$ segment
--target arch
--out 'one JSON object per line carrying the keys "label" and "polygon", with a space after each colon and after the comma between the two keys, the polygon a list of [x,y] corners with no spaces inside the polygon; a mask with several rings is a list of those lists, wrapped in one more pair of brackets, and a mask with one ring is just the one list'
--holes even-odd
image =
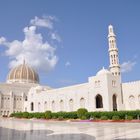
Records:
{"label": "arch", "polygon": [[9,116],[9,111],[7,111],[7,116]]}
{"label": "arch", "polygon": [[112,99],[113,107],[113,111],[117,111],[117,98],[116,94],[113,94]]}
{"label": "arch", "polygon": [[45,101],[44,104],[44,111],[48,110],[47,109],[47,101]]}
{"label": "arch", "polygon": [[60,105],[60,111],[64,111],[64,101],[62,100],[61,99],[59,103]]}
{"label": "arch", "polygon": [[38,111],[39,113],[41,108],[40,107],[40,102],[38,102]]}
{"label": "arch", "polygon": [[130,95],[129,98],[129,105],[131,110],[135,110],[135,97],[132,95]]}
{"label": "arch", "polygon": [[82,97],[80,100],[80,108],[85,108],[85,99]]}
{"label": "arch", "polygon": [[97,94],[95,98],[96,104],[96,108],[103,108],[103,102],[102,97],[99,93],[98,96]]}
{"label": "arch", "polygon": [[140,105],[140,95],[138,95],[138,101]]}
{"label": "arch", "polygon": [[53,99],[52,104],[52,110],[54,113],[55,109],[55,101]]}
{"label": "arch", "polygon": [[26,95],[25,97],[25,101],[28,101],[28,97]]}
{"label": "arch", "polygon": [[34,104],[35,103],[31,102],[31,111],[34,111]]}
{"label": "arch", "polygon": [[69,102],[69,110],[72,111],[73,111],[74,106],[74,102],[73,99],[70,99]]}

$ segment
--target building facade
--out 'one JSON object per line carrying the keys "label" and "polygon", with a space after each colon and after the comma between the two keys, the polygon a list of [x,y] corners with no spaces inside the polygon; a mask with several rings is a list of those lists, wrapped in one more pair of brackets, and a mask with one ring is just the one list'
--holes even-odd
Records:
{"label": "building facade", "polygon": [[99,71],[98,71],[96,75],[88,78],[88,82],[82,84],[65,87],[54,89],[47,86],[43,86],[39,84],[39,77],[35,70],[29,66],[24,62],[22,65],[18,66],[10,71],[8,75],[7,82],[0,84],[0,114],[7,116],[13,112],[21,112],[25,111],[30,112],[44,112],[47,110],[51,110],[52,112],[67,111],[75,111],[80,108],[85,108],[89,111],[104,111],[131,110],[135,110],[140,109],[140,81],[131,82],[127,83],[121,83],[121,73],[119,61],[119,57],[117,45],[116,40],[116,36],[113,30],[113,26],[109,24],[108,31],[108,36],[109,50],[108,48],[109,58],[110,62],[109,69],[105,69],[103,68]]}

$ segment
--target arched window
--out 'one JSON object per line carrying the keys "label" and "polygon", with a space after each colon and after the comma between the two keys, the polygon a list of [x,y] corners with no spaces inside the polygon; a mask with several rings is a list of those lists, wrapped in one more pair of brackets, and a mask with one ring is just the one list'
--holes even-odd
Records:
{"label": "arched window", "polygon": [[60,111],[64,111],[64,104],[63,100],[60,100]]}
{"label": "arched window", "polygon": [[28,101],[27,95],[25,98],[25,101]]}
{"label": "arched window", "polygon": [[44,104],[44,111],[47,111],[47,101],[45,101]]}
{"label": "arched window", "polygon": [[39,113],[41,108],[40,107],[40,101],[38,104],[38,111]]}
{"label": "arched window", "polygon": [[117,96],[114,94],[112,97],[113,107],[113,111],[117,111]]}
{"label": "arched window", "polygon": [[82,97],[80,100],[80,108],[85,108],[85,99]]}
{"label": "arched window", "polygon": [[52,110],[54,113],[55,109],[55,101],[52,101]]}
{"label": "arched window", "polygon": [[95,98],[96,102],[96,108],[103,108],[103,105],[102,96],[98,94]]}
{"label": "arched window", "polygon": [[130,95],[129,98],[129,105],[131,110],[135,110],[135,97],[132,95]]}
{"label": "arched window", "polygon": [[73,111],[73,106],[74,108],[73,104],[74,106],[73,102],[74,103],[73,99],[70,99],[69,102],[69,110],[72,111]]}
{"label": "arched window", "polygon": [[140,105],[140,95],[138,95],[138,101]]}
{"label": "arched window", "polygon": [[34,111],[34,103],[32,101],[31,106],[31,111]]}

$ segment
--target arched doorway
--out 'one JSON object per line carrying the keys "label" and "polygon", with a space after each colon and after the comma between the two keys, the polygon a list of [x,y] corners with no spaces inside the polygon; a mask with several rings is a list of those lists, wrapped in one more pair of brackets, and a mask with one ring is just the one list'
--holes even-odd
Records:
{"label": "arched doorway", "polygon": [[129,102],[130,110],[135,110],[135,97],[132,95],[130,95],[129,98]]}
{"label": "arched doorway", "polygon": [[31,106],[31,111],[34,111],[34,103],[32,101]]}
{"label": "arched doorway", "polygon": [[55,112],[55,101],[52,101],[52,112]]}
{"label": "arched doorway", "polygon": [[41,108],[40,105],[41,105],[39,101],[38,104],[38,111],[39,113]]}
{"label": "arched doorway", "polygon": [[80,108],[85,108],[85,100],[86,99],[82,98],[80,100]]}
{"label": "arched doorway", "polygon": [[64,104],[63,100],[60,100],[60,111],[64,111]]}
{"label": "arched doorway", "polygon": [[139,94],[138,98],[139,106],[140,104],[140,96]]}
{"label": "arched doorway", "polygon": [[115,94],[112,96],[113,106],[113,111],[117,111],[117,96]]}
{"label": "arched doorway", "polygon": [[69,102],[69,111],[73,111],[73,104],[74,106],[73,102],[74,103],[73,99],[70,99]]}
{"label": "arched doorway", "polygon": [[45,101],[44,104],[44,111],[47,111],[47,101]]}
{"label": "arched doorway", "polygon": [[95,98],[96,102],[96,108],[103,108],[103,105],[102,96],[98,94]]}

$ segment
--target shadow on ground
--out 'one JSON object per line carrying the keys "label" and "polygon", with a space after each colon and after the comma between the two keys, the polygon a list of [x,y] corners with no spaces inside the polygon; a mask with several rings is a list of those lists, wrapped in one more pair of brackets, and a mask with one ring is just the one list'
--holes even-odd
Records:
{"label": "shadow on ground", "polygon": [[[4,128],[0,127],[0,140],[10,140],[8,139],[13,140],[95,140],[96,138],[92,136],[85,134],[60,134],[54,135],[53,136],[53,131],[49,130],[35,130],[25,131],[21,131],[13,129]],[[52,135],[50,135],[51,133]]]}

